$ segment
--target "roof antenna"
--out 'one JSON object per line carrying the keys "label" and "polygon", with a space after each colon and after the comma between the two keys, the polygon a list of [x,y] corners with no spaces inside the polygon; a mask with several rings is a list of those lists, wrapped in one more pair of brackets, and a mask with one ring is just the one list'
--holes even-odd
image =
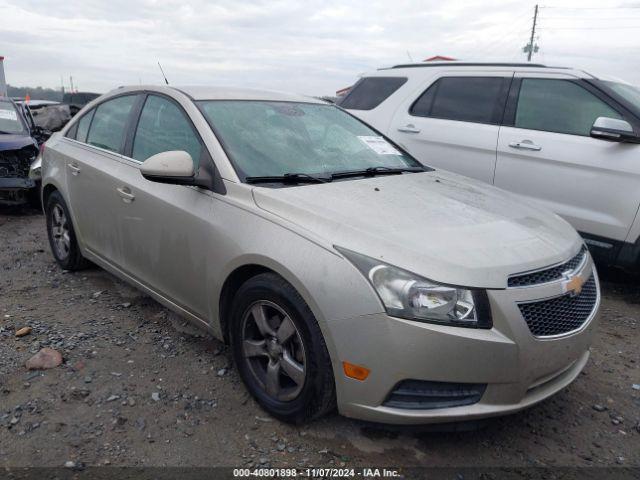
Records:
{"label": "roof antenna", "polygon": [[166,84],[167,85],[169,85],[169,83],[163,70],[161,65],[159,61],[158,60],[158,65],[162,74],[163,77]]}

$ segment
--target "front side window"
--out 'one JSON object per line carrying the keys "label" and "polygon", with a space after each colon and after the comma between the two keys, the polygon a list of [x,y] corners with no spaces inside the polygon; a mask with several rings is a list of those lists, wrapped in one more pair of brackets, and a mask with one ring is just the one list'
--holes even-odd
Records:
{"label": "front side window", "polygon": [[570,80],[550,79],[523,79],[518,99],[514,127],[575,135],[588,136],[595,120],[599,117],[622,118],[618,112],[584,88]]}
{"label": "front side window", "polygon": [[334,173],[378,167],[400,168],[421,167],[419,163],[400,151],[365,124],[335,106],[322,104],[264,101],[214,100],[198,102],[199,106],[225,148],[240,176],[279,176],[289,173],[301,173],[326,176]]}
{"label": "front side window", "polygon": [[345,98],[340,102],[340,106],[345,109],[364,110],[372,110],[378,106],[403,85],[407,81],[407,77],[367,77],[357,82]]}
{"label": "front side window", "polygon": [[17,134],[26,133],[25,127],[21,119],[20,113],[13,103],[6,101],[0,101],[0,134]]}
{"label": "front side window", "polygon": [[155,95],[150,95],[145,102],[138,124],[134,141],[132,157],[137,160],[142,162],[155,154],[167,151],[182,150],[190,154],[197,169],[202,147],[199,140],[184,112],[175,104],[169,100]]}
{"label": "front side window", "polygon": [[500,77],[443,77],[430,86],[412,106],[410,110],[410,115],[477,123],[500,124],[506,100],[506,87],[508,79]]}
{"label": "front side window", "polygon": [[137,95],[128,95],[106,101],[97,107],[88,134],[86,142],[94,146],[108,150],[113,152],[120,153],[124,144],[125,130],[131,110],[137,99]]}
{"label": "front side window", "polygon": [[631,107],[636,113],[636,115],[640,115],[640,88],[630,84],[617,81],[607,81],[604,80],[595,82],[603,86],[611,91],[616,95],[617,95]]}

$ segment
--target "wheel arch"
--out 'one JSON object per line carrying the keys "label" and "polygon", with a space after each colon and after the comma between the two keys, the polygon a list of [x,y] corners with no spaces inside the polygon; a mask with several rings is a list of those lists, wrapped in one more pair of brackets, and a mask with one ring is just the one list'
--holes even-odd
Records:
{"label": "wheel arch", "polygon": [[309,291],[291,270],[269,258],[251,255],[235,261],[226,269],[226,274],[222,276],[223,281],[220,287],[217,304],[213,307],[217,310],[218,326],[221,337],[225,343],[229,343],[229,326],[230,320],[229,316],[233,300],[238,289],[251,278],[262,273],[275,273],[293,286],[310,308],[326,338],[327,337],[318,305],[314,301]]}
{"label": "wheel arch", "polygon": [[60,192],[60,190],[55,184],[51,183],[48,183],[42,187],[42,193],[43,211],[46,207],[46,205],[49,197],[53,192],[58,191]]}

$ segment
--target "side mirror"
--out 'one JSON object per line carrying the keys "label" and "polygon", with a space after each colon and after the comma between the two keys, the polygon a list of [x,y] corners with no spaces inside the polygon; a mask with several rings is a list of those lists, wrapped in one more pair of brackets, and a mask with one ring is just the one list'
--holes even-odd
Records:
{"label": "side mirror", "polygon": [[640,137],[634,133],[633,128],[630,123],[624,120],[605,117],[598,117],[595,121],[590,132],[590,137],[617,142],[625,142],[640,143]]}
{"label": "side mirror", "polygon": [[184,151],[167,151],[159,153],[148,158],[142,165],[140,170],[143,177],[148,180],[161,183],[165,183],[185,185],[191,185],[195,184],[195,175],[193,159],[190,154]]}

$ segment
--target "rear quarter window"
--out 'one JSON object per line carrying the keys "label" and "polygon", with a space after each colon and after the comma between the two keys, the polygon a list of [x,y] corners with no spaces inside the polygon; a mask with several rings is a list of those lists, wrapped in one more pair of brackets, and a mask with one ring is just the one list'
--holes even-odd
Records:
{"label": "rear quarter window", "polygon": [[341,108],[357,110],[372,110],[378,106],[403,85],[407,81],[407,77],[367,77],[358,81],[340,104]]}

